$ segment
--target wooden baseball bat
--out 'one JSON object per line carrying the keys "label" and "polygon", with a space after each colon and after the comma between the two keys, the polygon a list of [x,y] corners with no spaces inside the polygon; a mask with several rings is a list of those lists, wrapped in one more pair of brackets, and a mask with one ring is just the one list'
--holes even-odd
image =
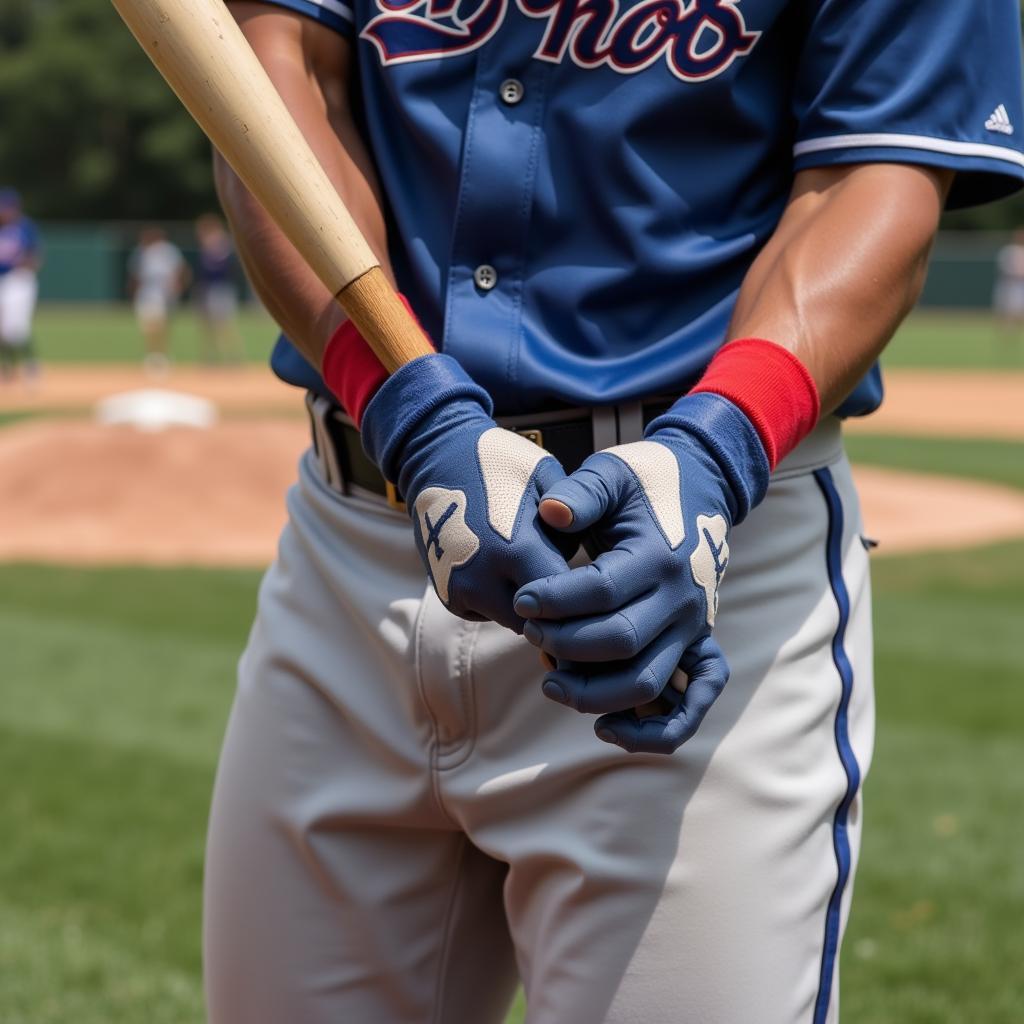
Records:
{"label": "wooden baseball bat", "polygon": [[344,309],[389,372],[434,349],[396,295],[375,258],[231,14],[221,0],[112,0],[115,8],[167,82],[215,146]]}

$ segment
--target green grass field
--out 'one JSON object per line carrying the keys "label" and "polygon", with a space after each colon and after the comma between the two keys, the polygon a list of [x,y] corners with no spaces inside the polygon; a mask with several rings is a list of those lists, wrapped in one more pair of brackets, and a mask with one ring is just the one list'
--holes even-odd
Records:
{"label": "green grass field", "polygon": [[[988,315],[924,312],[913,315],[890,346],[884,361],[892,367],[944,367],[986,369],[1024,368],[1024,339],[1015,351],[998,343]],[[141,358],[141,340],[127,306],[66,307],[50,305],[40,309],[35,330],[43,359],[52,362],[131,362]],[[249,360],[264,362],[276,337],[276,328],[264,312],[249,309],[240,316],[239,325]],[[195,362],[200,351],[199,324],[187,306],[174,316],[170,344],[176,361]]]}
{"label": "green grass field", "polygon": [[889,345],[883,358],[884,366],[904,368],[1024,369],[1024,337],[1018,346],[1008,347],[996,336],[991,318],[986,314],[925,310],[916,312],[906,322]]}
{"label": "green grass field", "polygon": [[[256,573],[215,571],[79,570],[11,565],[0,569],[0,648],[5,654],[0,711],[0,806],[6,839],[0,846],[0,961],[4,978],[1,1019],[7,1024],[128,1024],[201,1020],[199,933],[202,845],[211,778],[233,683],[234,666],[254,607]],[[1024,771],[1024,650],[1019,639],[1024,610],[1024,543],[973,553],[883,560],[876,564],[880,728],[875,765],[867,788],[868,828],[844,963],[844,1019],[855,1024],[1018,1024],[1024,1002],[1024,857]]]}
{"label": "green grass field", "polygon": [[1024,490],[1024,442],[918,437],[909,438],[880,435],[859,435],[846,437],[846,449],[852,461],[902,470],[951,475],[1002,484]]}
{"label": "green grass field", "polygon": [[[258,574],[244,571],[110,569],[92,570],[0,564],[0,902],[0,1022],[6,1024],[198,1024],[202,1019],[199,930],[203,840],[213,769],[234,683],[234,670],[253,613]],[[844,1024],[1017,1024],[1024,1019],[1024,814],[1024,582],[1024,542],[974,552],[879,559],[875,567],[879,727],[875,763],[867,785],[867,831],[843,962]],[[876,464],[964,475],[1024,489],[1024,443],[857,437],[848,444],[855,459]],[[891,365],[997,368],[1015,365],[1016,356],[997,350],[987,320],[919,315],[904,329],[886,361]],[[43,358],[56,361],[134,360],[140,348],[131,320],[124,310],[50,310],[39,317]],[[253,312],[243,322],[249,358],[264,359],[275,334],[267,318]],[[199,352],[195,323],[184,313],[174,333],[177,357],[186,362]],[[508,1024],[523,1020],[521,999]]]}
{"label": "green grass field", "polygon": [[[56,363],[75,362],[139,362],[143,355],[142,339],[128,306],[70,306],[48,305],[40,308],[35,325],[35,332],[40,356],[46,362]],[[273,321],[260,308],[249,308],[240,313],[238,324],[247,359],[265,363],[278,333]],[[200,321],[187,306],[172,316],[170,333],[170,349],[175,362],[188,363],[197,361],[202,350]]]}

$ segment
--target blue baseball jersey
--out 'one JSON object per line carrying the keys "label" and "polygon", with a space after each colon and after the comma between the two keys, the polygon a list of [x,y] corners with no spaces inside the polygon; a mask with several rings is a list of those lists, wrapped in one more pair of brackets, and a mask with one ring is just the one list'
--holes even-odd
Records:
{"label": "blue baseball jersey", "polygon": [[[593,404],[684,392],[720,346],[745,272],[780,220],[796,172],[806,168],[867,162],[897,162],[955,169],[951,207],[999,199],[1018,188],[1024,176],[1020,9],[1012,0],[547,0],[267,0],[317,19],[347,37],[356,49],[362,119],[388,203],[390,253],[398,280],[431,336],[494,396],[500,412],[520,412],[560,403]],[[316,374],[289,345],[281,345],[273,363],[285,380],[322,390]],[[845,406],[846,413],[869,411],[881,398],[876,370]]]}
{"label": "blue baseball jersey", "polygon": [[32,259],[38,254],[39,248],[38,232],[34,224],[26,217],[22,217],[7,224],[0,224],[0,276]]}
{"label": "blue baseball jersey", "polygon": [[196,262],[196,283],[201,288],[206,288],[232,284],[234,280],[236,262],[233,247],[226,236],[223,244],[200,249]]}

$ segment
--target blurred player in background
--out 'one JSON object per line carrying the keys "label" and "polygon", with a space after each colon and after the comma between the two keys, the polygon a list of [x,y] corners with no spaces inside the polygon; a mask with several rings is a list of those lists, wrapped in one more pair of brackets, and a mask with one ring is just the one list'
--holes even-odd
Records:
{"label": "blurred player in background", "polygon": [[1014,351],[1019,345],[1024,325],[1024,229],[1018,229],[1014,233],[1009,243],[1000,249],[997,258],[997,279],[993,299],[994,310],[997,320],[998,334],[1003,347],[1009,351]]}
{"label": "blurred player in background", "polygon": [[199,249],[195,283],[195,296],[203,332],[203,357],[206,362],[241,363],[244,357],[242,342],[236,323],[238,305],[237,264],[232,241],[220,218],[213,214],[206,214],[197,219],[195,228]]}
{"label": "blurred player in background", "polygon": [[1,189],[0,194],[0,379],[13,379],[17,364],[21,362],[25,378],[30,379],[37,375],[38,369],[32,342],[32,328],[37,296],[37,273],[41,264],[37,227],[22,213],[20,196],[14,189]]}
{"label": "blurred player in background", "polygon": [[144,362],[147,370],[155,374],[165,373],[169,366],[168,341],[168,325],[171,312],[190,280],[190,271],[181,251],[168,240],[162,228],[149,225],[141,231],[138,244],[129,259],[129,291],[133,299],[135,314],[145,341],[146,352]]}

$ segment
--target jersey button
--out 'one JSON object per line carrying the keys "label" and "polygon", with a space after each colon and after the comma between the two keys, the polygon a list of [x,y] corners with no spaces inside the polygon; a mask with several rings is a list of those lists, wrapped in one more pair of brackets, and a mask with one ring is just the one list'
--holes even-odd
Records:
{"label": "jersey button", "polygon": [[501,83],[499,90],[500,98],[508,105],[516,105],[522,100],[525,92],[523,84],[519,80],[510,78]]}
{"label": "jersey button", "polygon": [[491,290],[496,286],[498,278],[497,273],[494,267],[486,264],[482,264],[475,269],[473,275],[476,286],[482,291],[487,292]]}

